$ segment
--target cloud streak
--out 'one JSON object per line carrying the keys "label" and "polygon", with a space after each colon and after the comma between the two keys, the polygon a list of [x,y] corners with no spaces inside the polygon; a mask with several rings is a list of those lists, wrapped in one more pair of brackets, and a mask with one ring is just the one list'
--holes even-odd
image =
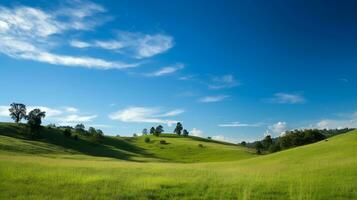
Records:
{"label": "cloud streak", "polygon": [[209,96],[203,97],[199,99],[199,102],[206,103],[210,103],[219,102],[224,100],[230,97],[231,96],[225,95],[220,95],[216,96]]}
{"label": "cloud streak", "polygon": [[283,93],[278,93],[274,94],[274,97],[265,100],[270,103],[281,104],[302,104],[306,102],[306,100],[301,94]]}
{"label": "cloud streak", "polygon": [[162,68],[157,71],[150,73],[146,74],[146,76],[153,77],[158,77],[167,75],[172,74],[179,70],[184,68],[184,65],[182,64],[177,64],[175,65],[169,66]]}
{"label": "cloud streak", "polygon": [[217,125],[220,127],[259,127],[263,125],[263,123],[257,123],[251,124],[236,122],[232,122],[230,123],[226,123]]}
{"label": "cloud streak", "polygon": [[179,115],[180,114],[184,112],[181,110],[175,110],[164,113],[162,113],[161,109],[148,107],[128,107],[128,108],[121,110],[118,111],[109,115],[109,118],[113,120],[130,123],[134,122],[137,123],[159,123],[166,124],[169,126],[179,121],[171,119],[166,119],[166,117],[170,117]]}
{"label": "cloud streak", "polygon": [[[77,6],[70,8],[63,8],[56,11],[47,11],[36,8],[21,6],[11,8],[0,6],[0,53],[16,59],[24,59],[56,65],[102,69],[120,69],[139,66],[138,63],[129,64],[118,61],[112,61],[86,56],[77,56],[65,55],[53,53],[51,50],[59,45],[53,37],[62,36],[66,32],[81,30],[89,30],[97,25],[91,17],[97,14],[105,11],[105,9],[96,4],[89,2],[75,1],[81,6]],[[73,45],[84,47],[87,44],[78,42]]]}

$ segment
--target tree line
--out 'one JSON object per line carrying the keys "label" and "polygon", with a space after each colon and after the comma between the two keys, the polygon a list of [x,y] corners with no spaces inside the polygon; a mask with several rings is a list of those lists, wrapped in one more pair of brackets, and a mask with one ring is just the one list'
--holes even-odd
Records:
{"label": "tree line", "polygon": [[[156,126],[158,127],[151,127],[149,131],[147,130],[149,129],[145,128],[142,130],[142,134],[145,135],[152,134],[150,135],[160,136],[164,131],[163,126],[161,125]],[[182,123],[178,122],[177,122],[176,126],[173,132],[174,134],[181,135],[185,136],[185,137],[189,135],[189,130],[188,132],[185,128],[184,130]]]}
{"label": "tree line", "polygon": [[322,129],[324,130],[316,129],[304,129],[288,131],[283,135],[275,138],[273,138],[269,135],[265,136],[263,140],[261,140],[251,143],[247,143],[243,141],[241,144],[243,146],[254,147],[258,155],[264,152],[269,152],[271,153],[295,147],[313,143],[324,140],[330,137],[348,132],[355,129],[345,128],[343,129]]}
{"label": "tree line", "polygon": [[[27,120],[27,124],[30,128],[31,137],[34,138],[39,137],[39,130],[41,127],[42,121],[46,116],[46,112],[42,111],[38,108],[36,108],[27,113],[27,109],[25,104],[19,103],[11,103],[9,110],[9,114],[16,124],[20,123],[23,119]],[[50,124],[46,127],[50,128],[55,128],[59,129],[63,131],[64,136],[69,138],[73,136],[73,138],[77,140],[79,135],[90,137],[91,140],[97,142],[104,138],[104,134],[102,130],[91,127],[86,131],[84,124],[77,124],[74,128],[70,126],[58,126],[57,128],[55,124]]]}

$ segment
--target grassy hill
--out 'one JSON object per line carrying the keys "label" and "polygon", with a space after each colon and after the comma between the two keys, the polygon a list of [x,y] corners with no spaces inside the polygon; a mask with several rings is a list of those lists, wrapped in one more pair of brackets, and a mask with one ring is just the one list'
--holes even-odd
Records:
{"label": "grassy hill", "polygon": [[[65,138],[56,130],[45,130],[47,135],[39,141],[32,141],[24,139],[24,128],[11,124],[0,124],[0,199],[225,199],[357,199],[357,131],[340,135],[321,142],[263,156],[257,156],[242,147],[195,138],[181,138],[165,136],[159,139],[151,136],[153,141],[145,144],[143,137],[131,138],[116,138],[108,137],[100,144],[95,145],[84,138],[76,141]],[[163,145],[158,142],[163,138],[168,144]],[[197,146],[202,143],[203,148]]]}

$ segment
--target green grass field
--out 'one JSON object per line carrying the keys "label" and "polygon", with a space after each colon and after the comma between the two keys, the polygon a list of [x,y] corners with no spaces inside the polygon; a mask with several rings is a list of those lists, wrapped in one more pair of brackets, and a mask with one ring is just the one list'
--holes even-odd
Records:
{"label": "green grass field", "polygon": [[[321,142],[267,155],[257,156],[250,150],[239,146],[192,137],[186,138],[166,135],[158,138],[150,135],[151,143],[144,143],[144,137],[127,138],[106,137],[101,144],[94,144],[83,138],[77,141],[63,137],[59,130],[51,129],[44,129],[42,133],[43,137],[40,141],[33,141],[25,139],[26,129],[22,126],[0,122],[0,199],[223,199],[319,199],[323,200],[332,199],[357,199],[357,131],[340,135]],[[168,144],[159,144],[160,139],[165,139]],[[203,147],[197,145],[202,143]]]}

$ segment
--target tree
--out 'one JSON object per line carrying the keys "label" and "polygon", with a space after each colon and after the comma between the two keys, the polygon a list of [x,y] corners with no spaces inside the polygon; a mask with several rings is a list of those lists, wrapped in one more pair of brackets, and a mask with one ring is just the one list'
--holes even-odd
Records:
{"label": "tree", "polygon": [[263,142],[262,140],[263,148],[267,149],[271,148],[270,147],[273,143],[273,141],[270,135],[267,135],[263,140]]}
{"label": "tree", "polygon": [[247,143],[244,141],[242,141],[241,144],[242,146],[246,146]]}
{"label": "tree", "polygon": [[31,111],[30,111],[26,118],[28,121],[28,126],[29,124],[32,130],[36,130],[39,129],[42,123],[42,118],[45,118],[45,112],[40,110],[41,109],[35,109]]}
{"label": "tree", "polygon": [[84,133],[85,131],[85,126],[82,124],[77,124],[75,127],[76,132],[80,133]]}
{"label": "tree", "polygon": [[88,132],[90,136],[95,136],[97,133],[96,129],[92,127],[89,127]]}
{"label": "tree", "polygon": [[181,135],[181,133],[183,129],[183,127],[181,123],[179,122],[178,122],[174,130],[174,133],[178,134],[176,135]]}
{"label": "tree", "polygon": [[11,118],[16,122],[14,123],[18,123],[22,120],[20,119],[26,118],[26,106],[24,104],[18,103],[12,103],[9,110]]}
{"label": "tree", "polygon": [[142,131],[142,135],[147,135],[148,133],[148,131],[145,127]]}
{"label": "tree", "polygon": [[150,134],[155,134],[155,129],[156,128],[152,127],[150,129]]}
{"label": "tree", "polygon": [[71,137],[71,133],[72,134],[70,129],[66,128],[64,131],[64,136],[67,137]]}
{"label": "tree", "polygon": [[258,141],[255,146],[257,154],[261,154],[261,152],[264,147],[262,143],[263,142]]}
{"label": "tree", "polygon": [[183,136],[187,137],[189,134],[189,133],[185,128],[183,131]]}
{"label": "tree", "polygon": [[154,135],[159,136],[163,131],[164,133],[163,127],[164,126],[160,125],[156,127]]}

